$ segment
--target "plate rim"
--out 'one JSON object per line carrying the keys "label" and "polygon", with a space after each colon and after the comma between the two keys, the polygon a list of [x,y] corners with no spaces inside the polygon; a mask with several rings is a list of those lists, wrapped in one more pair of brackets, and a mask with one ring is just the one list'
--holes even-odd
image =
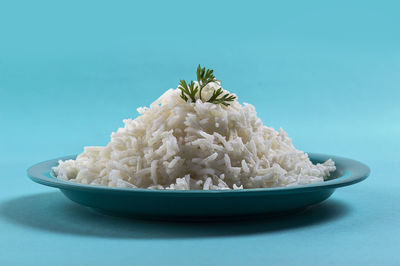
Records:
{"label": "plate rim", "polygon": [[356,160],[334,155],[307,152],[309,159],[322,162],[330,158],[336,163],[344,166],[345,175],[335,179],[306,185],[285,187],[263,188],[258,188],[235,190],[159,190],[143,188],[124,188],[100,186],[76,183],[62,180],[51,177],[47,177],[45,174],[49,175],[53,166],[60,160],[74,159],[77,155],[64,156],[44,161],[33,165],[27,169],[27,174],[30,179],[35,182],[44,185],[61,189],[70,190],[77,190],[89,192],[114,193],[141,193],[161,195],[180,196],[218,196],[216,195],[233,196],[247,194],[255,195],[268,193],[273,194],[309,192],[325,189],[332,189],[351,185],[363,181],[369,176],[371,171],[369,167],[363,163]]}

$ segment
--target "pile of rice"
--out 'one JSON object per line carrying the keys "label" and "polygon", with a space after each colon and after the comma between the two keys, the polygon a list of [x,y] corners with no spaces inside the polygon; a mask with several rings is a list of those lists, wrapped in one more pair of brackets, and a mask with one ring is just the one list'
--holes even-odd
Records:
{"label": "pile of rice", "polygon": [[[133,120],[129,119],[124,120],[124,127],[111,134],[111,141],[104,147],[85,147],[83,152],[75,160],[59,161],[59,165],[53,168],[54,175],[60,179],[85,184],[132,188],[191,190],[215,190],[274,187],[303,185],[324,181],[335,168],[334,162],[330,159],[324,163],[315,165],[310,161],[307,154],[296,149],[285,131],[276,131],[272,128],[263,125],[252,105],[246,103],[242,105],[236,100],[227,107],[198,100],[194,103],[186,102],[181,98],[179,89],[171,89],[166,92],[148,108],[137,108],[140,116]],[[220,87],[218,83],[211,83],[203,90],[202,97],[208,99],[214,90]]]}

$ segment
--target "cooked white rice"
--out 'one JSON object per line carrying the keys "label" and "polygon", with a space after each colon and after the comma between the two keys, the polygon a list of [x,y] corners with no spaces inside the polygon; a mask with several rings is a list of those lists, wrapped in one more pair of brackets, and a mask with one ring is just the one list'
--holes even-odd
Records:
{"label": "cooked white rice", "polygon": [[[249,104],[242,105],[236,100],[227,107],[197,100],[196,103],[188,103],[180,98],[180,89],[171,89],[166,92],[148,108],[137,108],[140,116],[133,120],[129,119],[124,120],[125,126],[111,134],[111,141],[104,147],[85,147],[83,152],[75,160],[59,161],[59,165],[53,168],[54,173],[59,179],[86,184],[116,187],[187,190],[192,189],[215,190],[272,187],[303,185],[324,181],[335,168],[334,162],[330,159],[322,164],[313,165],[304,151],[296,150],[286,132],[280,129],[279,133],[272,128],[264,126],[256,114],[255,108]],[[219,84],[212,83],[204,89],[202,94],[204,98],[209,97],[214,89],[218,88]]]}

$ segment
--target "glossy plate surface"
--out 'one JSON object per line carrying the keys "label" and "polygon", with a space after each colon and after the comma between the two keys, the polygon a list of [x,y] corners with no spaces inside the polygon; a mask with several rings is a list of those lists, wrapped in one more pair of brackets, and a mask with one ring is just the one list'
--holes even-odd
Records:
{"label": "glossy plate surface", "polygon": [[59,180],[52,175],[51,168],[57,165],[59,160],[73,159],[77,156],[68,156],[47,161],[34,165],[28,169],[28,176],[35,182],[48,186],[59,188],[66,197],[75,202],[106,214],[129,216],[140,218],[176,220],[200,220],[253,218],[257,216],[274,215],[303,209],[321,202],[325,200],[333,193],[336,188],[351,185],[361,181],[368,177],[370,170],[367,166],[357,161],[341,157],[321,154],[309,153],[309,156],[313,163],[321,163],[330,158],[334,160],[337,168],[327,181],[310,185],[278,188],[264,188],[237,190],[224,190],[220,191],[212,190],[205,191],[201,190],[182,191],[172,190],[158,190],[123,188],[87,185]]}

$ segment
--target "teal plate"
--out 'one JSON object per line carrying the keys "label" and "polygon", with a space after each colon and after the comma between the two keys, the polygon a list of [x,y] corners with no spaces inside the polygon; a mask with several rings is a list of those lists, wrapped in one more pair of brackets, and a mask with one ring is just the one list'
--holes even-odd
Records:
{"label": "teal plate", "polygon": [[240,190],[209,190],[205,191],[201,190],[180,191],[176,190],[157,190],[107,187],[81,184],[59,180],[52,175],[51,169],[58,164],[58,160],[73,159],[77,156],[68,156],[47,161],[34,165],[28,169],[28,176],[35,182],[48,186],[59,188],[66,197],[77,203],[91,208],[99,212],[112,215],[127,216],[138,218],[172,220],[210,220],[233,219],[243,219],[263,216],[276,215],[305,209],[310,206],[320,203],[330,197],[336,188],[348,186],[361,181],[368,177],[370,170],[367,166],[357,161],[341,157],[321,154],[309,153],[309,157],[313,163],[321,163],[330,158],[335,162],[337,168],[327,181],[310,185],[287,187],[246,189]]}

